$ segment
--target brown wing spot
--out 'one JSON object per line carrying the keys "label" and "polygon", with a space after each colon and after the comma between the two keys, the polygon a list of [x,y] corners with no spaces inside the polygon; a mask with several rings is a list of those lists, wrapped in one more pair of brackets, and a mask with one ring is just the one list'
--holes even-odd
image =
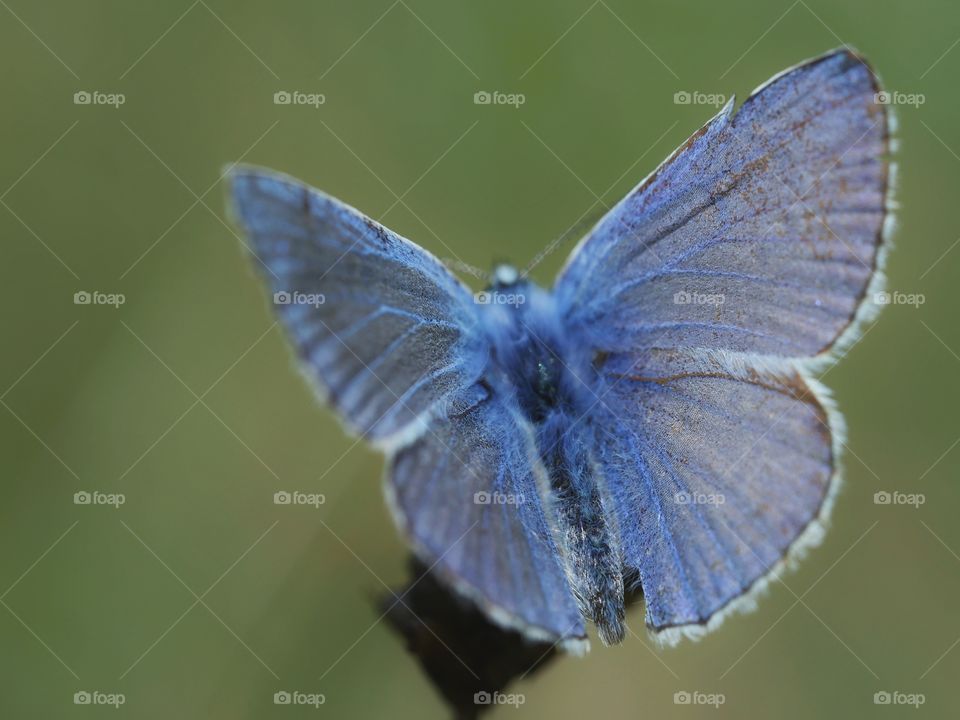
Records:
{"label": "brown wing spot", "polygon": [[364,223],[377,237],[385,248],[391,246],[392,241],[389,235],[383,226],[369,218],[365,217],[363,219]]}

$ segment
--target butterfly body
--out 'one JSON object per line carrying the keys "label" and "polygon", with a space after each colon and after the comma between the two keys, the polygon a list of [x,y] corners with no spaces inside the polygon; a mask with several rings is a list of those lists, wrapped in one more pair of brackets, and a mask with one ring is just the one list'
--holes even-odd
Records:
{"label": "butterfly body", "polygon": [[[513,407],[532,429],[537,464],[543,479],[536,485],[546,518],[560,552],[566,574],[581,612],[595,623],[605,644],[622,641],[624,633],[623,567],[616,529],[610,521],[609,496],[602,486],[602,478],[591,455],[592,407],[598,400],[599,380],[591,355],[568,334],[563,334],[564,324],[553,293],[528,280],[517,278],[505,283],[495,276],[493,284],[481,295],[485,300],[478,313],[487,337],[491,357],[482,379],[498,399]],[[498,302],[501,297],[512,302]]]}
{"label": "butterfly body", "polygon": [[[525,417],[533,423],[539,423],[551,411],[575,405],[587,389],[583,384],[589,380],[576,374],[578,369],[570,369],[571,355],[568,339],[563,336],[563,330],[552,294],[526,279],[507,285],[494,285],[480,296],[491,300],[478,306],[478,320],[489,349],[489,360],[486,371],[491,378],[502,386],[502,391],[513,397]],[[511,302],[500,302],[499,298],[506,298]]]}

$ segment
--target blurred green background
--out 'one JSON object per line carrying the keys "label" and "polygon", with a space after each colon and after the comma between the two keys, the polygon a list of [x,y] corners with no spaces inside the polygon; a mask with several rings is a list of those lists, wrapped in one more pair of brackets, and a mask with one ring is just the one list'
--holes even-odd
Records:
{"label": "blurred green background", "polygon": [[[758,717],[957,716],[960,663],[960,527],[957,523],[960,344],[956,289],[960,283],[960,94],[960,10],[955,3],[830,0],[638,3],[615,0],[448,2],[419,0],[84,2],[0,1],[2,173],[0,293],[3,320],[0,523],[0,715],[13,718],[105,713],[141,718],[445,717],[444,705],[370,604],[371,595],[405,580],[405,554],[381,498],[382,457],[347,437],[294,371],[284,340],[223,212],[222,166],[240,159],[291,173],[363,210],[438,255],[484,268],[504,257],[523,265],[585,214],[615,202],[716,111],[712,105],[674,103],[677,91],[743,96],[777,71],[846,42],[864,52],[891,90],[923,96],[924,103],[899,106],[899,229],[888,269],[891,289],[924,295],[922,306],[891,305],[844,360],[825,375],[850,423],[845,482],[826,541],[768,594],[755,614],[736,618],[701,643],[657,651],[643,630],[640,607],[628,618],[638,636],[580,659],[565,658],[515,688],[526,704],[494,710],[499,717]],[[325,694],[321,709],[273,705],[281,689]],[[277,490],[324,493],[321,508],[274,506]],[[122,708],[74,706],[77,691],[124,693]],[[874,693],[923,693],[923,707],[876,707]],[[721,708],[675,705],[678,691],[724,694]],[[574,243],[566,242],[538,266],[533,277],[548,284]],[[477,91],[523,93],[522,107],[473,104]],[[123,506],[76,505],[74,492],[123,493]],[[924,494],[921,507],[874,504],[877,491]],[[124,294],[120,307],[73,304],[80,291]],[[273,103],[281,91],[324,94],[322,106]],[[75,92],[104,93],[76,105]]]}

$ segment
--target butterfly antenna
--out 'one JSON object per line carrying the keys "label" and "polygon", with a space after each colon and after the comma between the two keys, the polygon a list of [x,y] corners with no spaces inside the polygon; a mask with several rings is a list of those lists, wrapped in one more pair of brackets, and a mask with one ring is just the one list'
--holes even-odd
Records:
{"label": "butterfly antenna", "polygon": [[575,222],[538,253],[521,273],[521,278],[527,278],[532,270],[543,261],[546,257],[572,237],[581,237],[590,228],[607,212],[608,208],[603,206],[597,207],[598,202],[594,202]]}

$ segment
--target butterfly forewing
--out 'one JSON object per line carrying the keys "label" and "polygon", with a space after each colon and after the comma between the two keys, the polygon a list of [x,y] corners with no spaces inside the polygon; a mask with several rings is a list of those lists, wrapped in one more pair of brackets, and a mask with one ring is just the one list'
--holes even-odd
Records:
{"label": "butterfly forewing", "polygon": [[484,359],[482,342],[475,331],[475,307],[468,291],[432,256],[352,208],[291,179],[253,168],[232,173],[234,213],[247,233],[258,269],[271,289],[275,307],[303,363],[303,367],[354,431],[388,446],[419,430],[431,411],[447,394],[468,387],[478,376]]}
{"label": "butterfly forewing", "polygon": [[844,50],[804,64],[764,85],[734,114],[732,101],[649,178],[617,205],[582,243],[558,279],[555,292],[571,327],[599,334],[598,342],[618,350],[635,351],[650,347],[702,347],[785,357],[810,357],[828,350],[853,320],[876,269],[886,212],[888,129],[884,105],[876,102],[877,80],[862,59]]}

